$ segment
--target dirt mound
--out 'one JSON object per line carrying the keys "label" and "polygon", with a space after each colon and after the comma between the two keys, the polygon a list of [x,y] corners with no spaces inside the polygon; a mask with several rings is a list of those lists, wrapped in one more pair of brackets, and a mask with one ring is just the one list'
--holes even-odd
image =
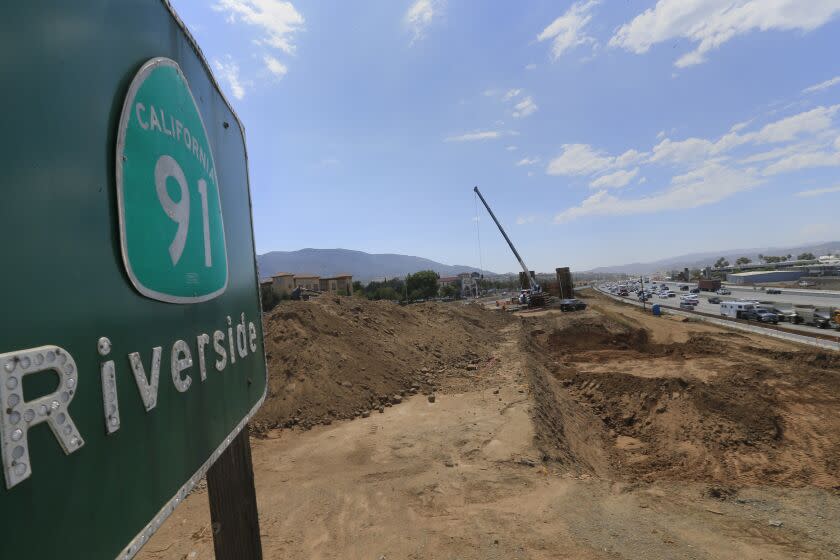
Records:
{"label": "dirt mound", "polygon": [[772,484],[784,486],[814,485],[831,488],[840,486],[840,414],[840,373],[836,356],[818,352],[766,349],[744,339],[689,332],[684,343],[656,344],[645,328],[594,314],[552,323],[533,319],[524,342],[530,349],[532,382],[537,403],[535,414],[539,445],[546,456],[574,468],[623,479],[650,481],[659,479],[705,481],[727,484]]}
{"label": "dirt mound", "polygon": [[310,426],[356,416],[399,401],[399,397],[418,392],[428,393],[440,388],[441,381],[451,376],[468,376],[477,371],[499,339],[499,330],[512,320],[507,314],[487,310],[475,305],[428,303],[402,306],[389,302],[340,297],[321,297],[315,300],[283,302],[263,317],[269,376],[268,396],[251,426],[258,432],[275,427]]}

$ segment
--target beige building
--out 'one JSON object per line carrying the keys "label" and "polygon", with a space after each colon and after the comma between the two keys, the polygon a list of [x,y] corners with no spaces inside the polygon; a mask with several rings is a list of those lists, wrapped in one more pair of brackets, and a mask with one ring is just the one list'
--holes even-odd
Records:
{"label": "beige building", "polygon": [[330,293],[345,295],[352,295],[352,275],[336,275],[338,276],[327,278],[320,278],[319,283],[320,291]]}
{"label": "beige building", "polygon": [[320,291],[320,277],[316,275],[301,274],[294,276],[294,286],[304,289],[312,291]]}
{"label": "beige building", "polygon": [[271,279],[272,281],[271,289],[276,295],[280,296],[284,294],[289,294],[295,289],[294,274],[285,272],[273,275]]}
{"label": "beige building", "polygon": [[439,287],[441,288],[455,283],[459,280],[459,276],[450,276],[446,277],[439,277],[438,282]]}

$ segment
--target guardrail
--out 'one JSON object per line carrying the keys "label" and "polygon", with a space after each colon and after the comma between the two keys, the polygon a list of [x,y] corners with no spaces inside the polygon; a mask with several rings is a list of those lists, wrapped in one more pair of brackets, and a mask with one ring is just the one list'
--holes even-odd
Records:
{"label": "guardrail", "polygon": [[[686,317],[728,328],[768,336],[774,338],[807,345],[827,350],[840,351],[840,341],[833,341],[784,331],[745,324],[721,318],[717,318],[694,312],[685,311],[659,305],[663,313]],[[618,301],[639,307],[644,305],[634,300],[614,295],[595,287],[596,291]]]}

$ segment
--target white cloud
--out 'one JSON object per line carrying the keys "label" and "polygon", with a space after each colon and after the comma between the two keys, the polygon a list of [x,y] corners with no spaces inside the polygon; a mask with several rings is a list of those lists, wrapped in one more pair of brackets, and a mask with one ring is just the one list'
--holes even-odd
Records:
{"label": "white cloud", "polygon": [[503,101],[507,101],[513,98],[518,96],[522,91],[522,89],[510,89],[505,93],[503,97]]}
{"label": "white cloud", "polygon": [[518,118],[526,117],[532,114],[538,110],[538,107],[530,95],[515,104],[512,116]]}
{"label": "white cloud", "polygon": [[[840,109],[840,104],[828,107],[822,106],[769,123],[757,131],[740,133],[749,123],[740,123],[733,126],[730,131],[715,141],[701,138],[692,138],[676,141],[666,138],[653,148],[653,155],[649,160],[655,163],[682,164],[700,161],[713,156],[719,156],[745,144],[766,144],[790,142],[804,136],[814,136],[820,133],[831,130],[833,118]],[[771,159],[776,156],[767,152],[764,159]]]}
{"label": "white cloud", "polygon": [[516,164],[516,166],[530,166],[539,163],[540,159],[536,157],[532,158],[526,157],[519,160]]}
{"label": "white cloud", "polygon": [[214,60],[214,66],[221,81],[227,84],[232,94],[235,98],[240,100],[244,98],[246,92],[239,76],[239,65],[234,61],[230,55],[227,55],[224,61]]}
{"label": "white cloud", "polygon": [[594,149],[588,144],[564,144],[561,154],[550,161],[546,171],[550,175],[587,175],[594,174],[611,169],[622,168],[636,164],[646,158],[648,154],[631,149],[616,157]]}
{"label": "white cloud", "polygon": [[546,171],[550,175],[583,175],[596,173],[610,168],[613,164],[615,158],[597,151],[587,144],[564,144],[560,155],[550,161]]}
{"label": "white cloud", "polygon": [[535,63],[531,63],[525,66],[526,71],[527,70],[534,70],[538,67],[537,66]]}
{"label": "white cloud", "polygon": [[639,168],[637,167],[630,171],[622,170],[617,171],[611,174],[601,176],[590,183],[591,188],[605,189],[610,188],[621,188],[627,185],[639,172]]}
{"label": "white cloud", "polygon": [[796,193],[796,196],[803,197],[813,197],[831,193],[840,192],[840,185],[831,187],[801,191]]}
{"label": "white cloud", "polygon": [[288,54],[294,54],[295,46],[292,41],[294,34],[302,29],[304,18],[295,8],[291,2],[276,0],[220,0],[213,6],[214,10],[227,13],[229,22],[233,23],[239,20],[247,24],[261,28],[265,36],[257,42],[278,49]]}
{"label": "white cloud", "polygon": [[598,0],[589,0],[575,3],[564,14],[557,18],[537,36],[538,41],[552,40],[552,55],[555,60],[559,58],[568,50],[584,43],[595,41],[585,33],[585,29],[592,17],[590,12],[593,7],[598,4]]}
{"label": "white cloud", "polygon": [[622,168],[627,167],[641,161],[649,155],[646,153],[642,153],[634,149],[629,149],[615,159],[615,167]]}
{"label": "white cloud", "polygon": [[502,132],[493,130],[489,131],[476,131],[460,135],[447,137],[444,141],[447,142],[457,142],[480,141],[484,140],[497,139],[502,136]]}
{"label": "white cloud", "polygon": [[814,134],[830,128],[832,124],[832,119],[839,109],[840,104],[828,107],[821,106],[814,109],[791,116],[766,125],[756,133],[744,135],[744,139],[758,143],[776,143],[790,141],[803,134]]}
{"label": "white cloud", "polygon": [[605,190],[601,190],[587,198],[578,206],[570,208],[557,214],[554,219],[555,223],[564,223],[584,216],[597,215],[626,215],[658,212],[668,210],[693,208],[718,202],[740,192],[753,188],[762,183],[753,169],[739,170],[729,168],[718,163],[710,163],[682,175],[673,177],[669,188],[663,191],[639,198],[627,199],[618,198]]}
{"label": "white cloud", "polygon": [[811,144],[792,144],[763,152],[759,152],[740,159],[738,163],[747,164],[758,163],[777,160],[790,155],[818,150],[820,146],[815,146]]}
{"label": "white cloud", "polygon": [[282,78],[286,74],[288,70],[286,66],[283,64],[276,58],[270,55],[264,55],[264,61],[267,68],[275,77]]}
{"label": "white cloud", "polygon": [[528,224],[533,223],[536,221],[537,217],[532,215],[527,215],[529,216],[518,216],[516,219],[516,224],[519,225],[524,225]]}
{"label": "white cloud", "polygon": [[445,8],[445,4],[444,0],[416,0],[409,8],[404,17],[404,23],[412,31],[412,43],[423,38],[427,29],[437,17],[441,16]]}
{"label": "white cloud", "polygon": [[666,132],[663,130],[659,131],[656,136],[657,139],[661,139],[665,137],[666,136]]}
{"label": "white cloud", "polygon": [[690,138],[679,141],[673,141],[668,138],[666,138],[653,148],[653,154],[650,159],[651,162],[658,163],[684,164],[699,161],[706,158],[711,152],[714,146],[713,143],[707,140],[698,138]]}
{"label": "white cloud", "polygon": [[510,145],[505,148],[508,151],[515,151],[519,148],[518,147],[514,145]]}
{"label": "white cloud", "polygon": [[831,153],[822,151],[824,152],[816,152],[793,154],[769,165],[762,171],[766,175],[773,175],[788,172],[817,167],[825,167],[840,166],[840,152]]}
{"label": "white cloud", "polygon": [[696,49],[679,58],[674,64],[678,67],[684,67],[704,62],[708,53],[720,47],[734,37],[755,31],[788,30],[811,31],[825,24],[840,12],[840,3],[833,0],[659,0],[654,7],[646,10],[631,21],[621,26],[608,44],[639,54],[647,52],[653,45],[679,38],[684,38],[697,44]]}
{"label": "white cloud", "polygon": [[820,83],[809,87],[804,89],[803,93],[807,94],[825,90],[835,85],[840,84],[840,76],[838,76]]}

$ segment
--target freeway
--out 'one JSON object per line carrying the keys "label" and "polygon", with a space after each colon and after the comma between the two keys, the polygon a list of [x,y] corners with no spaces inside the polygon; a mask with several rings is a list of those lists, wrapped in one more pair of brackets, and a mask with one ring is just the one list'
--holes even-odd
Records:
{"label": "freeway", "polygon": [[[724,287],[732,292],[731,296],[720,296],[723,300],[754,299],[763,302],[775,302],[788,305],[810,305],[818,307],[840,307],[840,294],[834,293],[829,294],[803,290],[788,290],[782,289],[782,294],[768,295],[761,290],[755,290],[751,287],[737,287],[728,285]],[[691,287],[695,287],[697,283],[659,282],[658,285],[667,284],[670,290],[680,294],[688,293],[679,290],[678,284],[687,284]],[[709,296],[716,295],[709,292],[701,292],[701,296]],[[651,284],[646,284],[646,289],[652,289]],[[655,296],[654,301],[659,299]]]}
{"label": "freeway", "polygon": [[[750,288],[733,288],[731,296],[718,296],[724,301],[742,299],[754,299],[763,304],[773,304],[777,303],[783,306],[798,305],[813,305],[819,307],[840,307],[840,296],[829,298],[821,296],[794,294],[787,294],[782,289],[782,294],[768,295],[760,290],[755,291]],[[677,297],[663,298],[655,294],[649,303],[657,303],[666,307],[679,308],[680,296],[688,293],[679,290],[677,283],[673,282],[666,282],[671,290],[677,293]],[[805,325],[796,325],[780,321],[779,325],[791,330],[808,334],[818,333],[835,337],[840,341],[840,334],[833,330],[821,329]],[[717,295],[710,292],[701,292],[698,297],[700,303],[696,306],[695,311],[716,315],[720,314],[720,305],[708,303],[708,298]],[[636,300],[635,294],[632,294],[629,299]],[[646,289],[651,289],[650,285],[646,285]],[[692,287],[697,284],[690,284]]]}

